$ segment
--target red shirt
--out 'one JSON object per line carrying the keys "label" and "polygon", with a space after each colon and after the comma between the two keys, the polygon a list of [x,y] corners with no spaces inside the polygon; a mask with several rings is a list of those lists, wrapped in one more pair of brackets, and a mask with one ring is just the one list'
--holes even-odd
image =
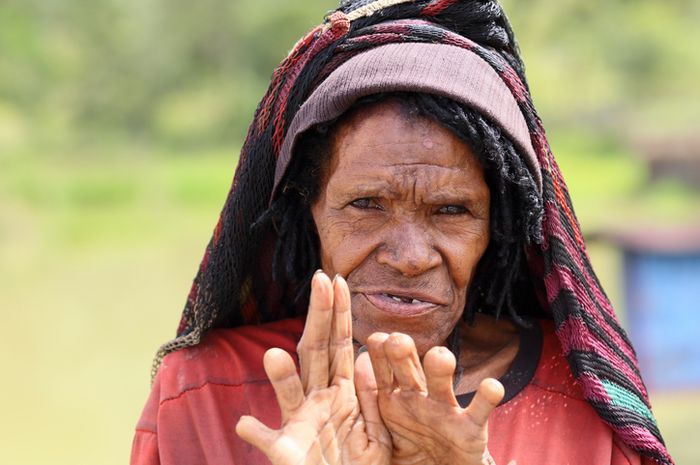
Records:
{"label": "red shirt", "polygon": [[[131,465],[202,465],[269,464],[265,456],[255,448],[242,441],[235,433],[235,426],[241,415],[250,414],[272,428],[278,428],[280,424],[279,409],[271,386],[262,368],[262,356],[268,348],[279,347],[293,354],[303,328],[303,320],[291,319],[263,325],[211,331],[198,346],[178,351],[166,356],[159,370],[150,395],[136,429],[131,458]],[[640,457],[619,440],[585,400],[563,356],[551,322],[542,320],[541,352],[534,373],[528,383],[495,410],[490,419],[488,448],[498,465],[596,465],[601,464],[640,465]]]}

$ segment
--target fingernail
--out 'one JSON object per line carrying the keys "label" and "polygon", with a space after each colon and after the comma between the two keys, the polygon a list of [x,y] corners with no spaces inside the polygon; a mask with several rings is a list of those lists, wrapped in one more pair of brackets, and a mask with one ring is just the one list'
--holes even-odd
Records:
{"label": "fingernail", "polygon": [[323,269],[317,269],[314,273],[314,275],[316,275],[323,272]]}
{"label": "fingernail", "polygon": [[358,356],[363,353],[366,352],[367,352],[368,349],[367,349],[366,345],[362,345],[358,350],[357,354]]}
{"label": "fingernail", "polygon": [[336,273],[333,278],[332,282],[333,282],[334,285],[336,281],[339,276],[340,275]]}

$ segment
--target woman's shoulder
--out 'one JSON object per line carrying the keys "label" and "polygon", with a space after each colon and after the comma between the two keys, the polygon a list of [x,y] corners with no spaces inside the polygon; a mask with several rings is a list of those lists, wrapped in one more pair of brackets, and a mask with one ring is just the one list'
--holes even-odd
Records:
{"label": "woman's shoulder", "polygon": [[158,371],[157,378],[160,388],[161,401],[176,397],[189,390],[198,388],[206,384],[228,385],[233,386],[256,382],[267,381],[262,362],[265,351],[273,347],[278,347],[290,353],[296,353],[296,345],[302,333],[304,321],[299,318],[278,321],[260,325],[211,330],[197,345],[172,352],[165,357]]}

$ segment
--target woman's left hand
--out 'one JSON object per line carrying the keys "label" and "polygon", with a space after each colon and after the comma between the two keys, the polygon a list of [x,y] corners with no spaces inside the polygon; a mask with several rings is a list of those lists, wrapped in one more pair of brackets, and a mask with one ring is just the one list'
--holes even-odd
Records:
{"label": "woman's left hand", "polygon": [[487,449],[487,419],[504,396],[504,388],[497,380],[488,378],[482,381],[471,404],[465,410],[459,406],[453,390],[452,379],[456,364],[454,355],[445,347],[434,347],[425,354],[422,366],[414,343],[410,336],[399,333],[391,334],[375,333],[368,338],[367,345],[376,381],[379,407],[382,418],[392,437],[393,447],[392,465],[435,465],[476,465],[495,464]]}

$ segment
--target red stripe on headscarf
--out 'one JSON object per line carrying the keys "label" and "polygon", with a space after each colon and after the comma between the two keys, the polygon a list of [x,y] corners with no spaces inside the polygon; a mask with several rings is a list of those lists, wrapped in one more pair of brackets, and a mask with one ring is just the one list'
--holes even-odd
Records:
{"label": "red stripe on headscarf", "polygon": [[438,0],[431,3],[427,6],[421,11],[421,15],[429,17],[435,16],[439,14],[449,7],[457,3],[460,0]]}

